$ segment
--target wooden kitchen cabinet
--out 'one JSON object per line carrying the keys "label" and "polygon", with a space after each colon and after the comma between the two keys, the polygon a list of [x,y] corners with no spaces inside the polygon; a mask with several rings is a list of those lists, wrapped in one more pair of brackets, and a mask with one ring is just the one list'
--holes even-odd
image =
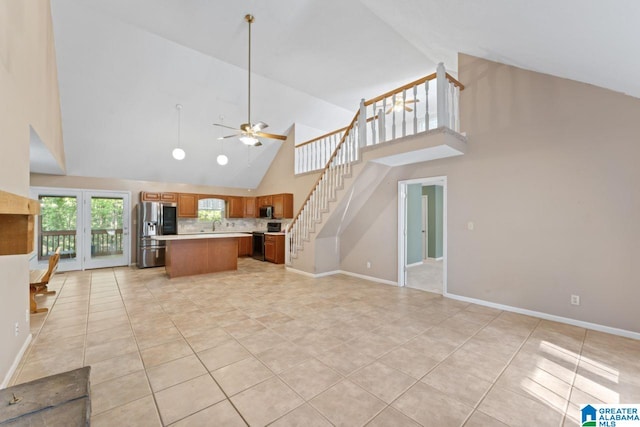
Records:
{"label": "wooden kitchen cabinet", "polygon": [[157,192],[141,192],[140,195],[140,200],[143,201],[160,201],[161,195],[161,193]]}
{"label": "wooden kitchen cabinet", "polygon": [[253,239],[252,241],[252,236],[245,236],[247,237],[242,237],[238,238],[238,257],[251,256],[253,251],[252,245]]}
{"label": "wooden kitchen cabinet", "polygon": [[246,218],[254,218],[258,217],[257,202],[257,198],[255,197],[245,197],[243,198],[244,202],[244,210],[243,217]]}
{"label": "wooden kitchen cabinet", "polygon": [[229,218],[243,218],[244,214],[244,204],[243,197],[231,196],[227,196],[226,217]]}
{"label": "wooden kitchen cabinet", "polygon": [[160,201],[170,203],[178,203],[178,194],[176,193],[160,193]]}
{"label": "wooden kitchen cabinet", "polygon": [[271,206],[273,205],[272,196],[270,195],[266,195],[268,196],[260,196],[258,199],[258,208],[260,207],[267,206]]}
{"label": "wooden kitchen cabinet", "polygon": [[273,217],[277,219],[286,218],[293,218],[293,194],[287,193],[283,194],[272,195]]}
{"label": "wooden kitchen cabinet", "polygon": [[185,193],[178,193],[178,217],[185,218],[197,218],[198,214],[198,201],[199,197],[197,194]]}
{"label": "wooden kitchen cabinet", "polygon": [[277,235],[265,234],[264,252],[265,260],[271,262],[278,264],[284,264],[284,250],[285,242],[284,240],[285,236],[281,234]]}
{"label": "wooden kitchen cabinet", "polygon": [[172,193],[150,192],[140,192],[140,201],[155,201],[171,203],[178,203],[178,193]]}

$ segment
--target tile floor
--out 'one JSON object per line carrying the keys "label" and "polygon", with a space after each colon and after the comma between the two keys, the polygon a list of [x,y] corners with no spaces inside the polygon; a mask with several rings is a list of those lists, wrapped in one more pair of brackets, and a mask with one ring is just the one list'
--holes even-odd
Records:
{"label": "tile floor", "polygon": [[443,261],[430,258],[424,259],[422,264],[411,266],[407,268],[407,282],[406,286],[415,289],[442,294],[443,292]]}
{"label": "tile floor", "polygon": [[92,426],[245,426],[334,426],[530,426],[576,426],[581,403],[640,403],[640,342],[615,336],[451,300],[432,293],[377,284],[343,275],[314,279],[287,272],[280,266],[241,258],[238,271],[170,280],[158,269],[116,268],[56,275],[52,284],[58,293],[38,300],[51,308],[48,314],[32,315],[34,339],[12,382],[17,383],[91,364]]}

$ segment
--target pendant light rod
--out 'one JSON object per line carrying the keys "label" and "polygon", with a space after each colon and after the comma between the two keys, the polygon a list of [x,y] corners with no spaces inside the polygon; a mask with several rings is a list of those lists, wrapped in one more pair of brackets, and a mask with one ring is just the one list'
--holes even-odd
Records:
{"label": "pendant light rod", "polygon": [[249,23],[248,40],[248,123],[250,127],[252,125],[251,118],[251,25],[254,21],[254,16],[247,14],[244,19]]}

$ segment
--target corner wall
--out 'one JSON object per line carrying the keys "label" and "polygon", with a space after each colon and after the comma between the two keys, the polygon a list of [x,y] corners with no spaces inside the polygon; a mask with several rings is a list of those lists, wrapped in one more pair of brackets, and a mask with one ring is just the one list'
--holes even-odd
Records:
{"label": "corner wall", "polygon": [[[640,99],[581,83],[525,70],[465,55],[459,55],[459,79],[466,86],[460,98],[461,125],[468,137],[468,150],[464,156],[396,168],[388,175],[395,181],[380,186],[357,219],[341,235],[341,269],[386,280],[397,281],[397,181],[447,175],[448,196],[448,293],[636,332],[640,332],[637,304],[640,299],[640,287],[634,266],[640,255],[640,171],[636,164],[640,154],[637,120],[640,115]],[[581,306],[570,306],[570,294],[581,296]],[[366,259],[374,260],[371,271],[365,268]],[[473,232],[466,228],[469,220],[475,224]]]}
{"label": "corner wall", "polygon": [[[54,44],[49,0],[32,0],[12,1],[0,1],[0,153],[0,189],[26,197],[29,195],[29,160],[30,126],[34,128],[62,167],[64,167],[64,153],[62,144],[61,123]],[[28,341],[30,335],[28,317],[28,255],[0,256],[0,349],[0,384],[6,385],[18,357]],[[19,333],[14,335],[15,323],[18,323]]]}

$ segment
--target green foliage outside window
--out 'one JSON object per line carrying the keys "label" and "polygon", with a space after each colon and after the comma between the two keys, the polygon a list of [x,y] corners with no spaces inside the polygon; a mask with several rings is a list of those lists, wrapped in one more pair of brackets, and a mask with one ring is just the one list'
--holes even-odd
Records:
{"label": "green foliage outside window", "polygon": [[41,208],[40,219],[43,231],[75,230],[77,222],[77,199],[73,197],[45,196],[40,197]]}

